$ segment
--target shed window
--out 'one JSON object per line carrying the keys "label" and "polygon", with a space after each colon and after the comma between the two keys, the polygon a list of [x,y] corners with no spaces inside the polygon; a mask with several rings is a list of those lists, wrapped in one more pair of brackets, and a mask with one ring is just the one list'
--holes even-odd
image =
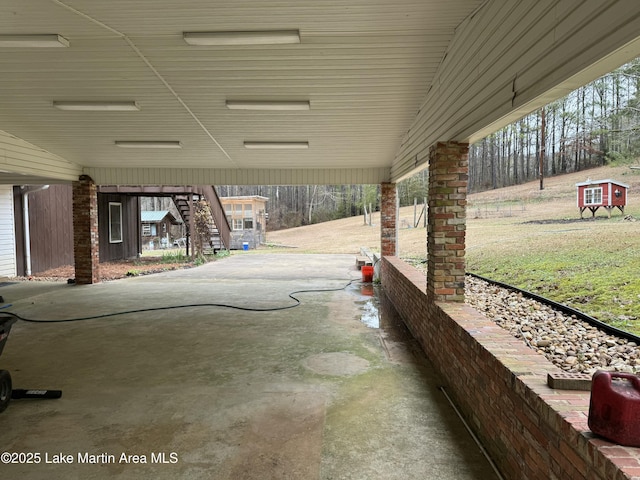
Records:
{"label": "shed window", "polygon": [[230,225],[232,221],[232,206],[231,204],[228,204],[224,205],[225,214],[227,218],[227,222],[228,221]]}
{"label": "shed window", "polygon": [[122,204],[114,202],[109,202],[109,243],[122,243],[123,239],[122,222]]}
{"label": "shed window", "polygon": [[156,236],[157,232],[156,224],[143,224],[142,227],[142,235],[145,236]]}
{"label": "shed window", "polygon": [[244,214],[243,218],[244,222],[244,228],[245,230],[249,230],[253,229],[253,222],[252,205],[250,204],[245,204],[244,207]]}
{"label": "shed window", "polygon": [[589,188],[585,189],[584,194],[584,201],[585,205],[593,205],[602,203],[602,187],[596,187],[594,188]]}
{"label": "shed window", "polygon": [[232,226],[233,230],[243,230],[243,222],[241,218],[234,218],[233,220],[233,224]]}

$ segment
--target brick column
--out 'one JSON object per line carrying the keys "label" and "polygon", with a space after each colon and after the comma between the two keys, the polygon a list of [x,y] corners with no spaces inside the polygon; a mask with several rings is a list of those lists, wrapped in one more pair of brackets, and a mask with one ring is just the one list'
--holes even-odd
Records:
{"label": "brick column", "polygon": [[381,256],[397,256],[397,192],[395,183],[381,183]]}
{"label": "brick column", "polygon": [[468,176],[468,144],[453,142],[438,143],[431,147],[429,161],[429,186],[427,244],[427,294],[432,301],[464,302],[465,262],[466,200]]}
{"label": "brick column", "polygon": [[90,284],[100,282],[99,263],[98,218],[97,187],[91,178],[86,175],[81,175],[79,180],[73,183],[73,219],[74,241],[75,275],[76,284]]}

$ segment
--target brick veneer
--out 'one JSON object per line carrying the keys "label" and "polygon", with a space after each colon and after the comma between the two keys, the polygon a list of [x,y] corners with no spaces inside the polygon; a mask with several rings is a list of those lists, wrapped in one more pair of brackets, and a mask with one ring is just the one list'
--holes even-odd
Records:
{"label": "brick veneer", "polygon": [[383,257],[381,272],[384,291],[441,376],[447,392],[455,401],[506,479],[609,480],[640,479],[640,449],[618,446],[594,436],[587,427],[590,392],[554,390],[546,386],[547,372],[559,372],[558,368],[472,308],[460,302],[431,302],[426,293],[426,278],[421,272],[395,257]]}
{"label": "brick veneer", "polygon": [[395,183],[381,183],[381,254],[384,256],[393,256],[397,254],[397,192]]}
{"label": "brick veneer", "polygon": [[466,199],[468,175],[468,143],[441,142],[431,146],[429,161],[429,181],[427,241],[428,265],[428,294],[439,300],[464,302],[466,207]]}
{"label": "brick veneer", "polygon": [[99,263],[98,220],[97,193],[97,187],[89,176],[83,175],[73,184],[73,218],[74,240],[75,275],[76,284],[91,284],[100,282]]}

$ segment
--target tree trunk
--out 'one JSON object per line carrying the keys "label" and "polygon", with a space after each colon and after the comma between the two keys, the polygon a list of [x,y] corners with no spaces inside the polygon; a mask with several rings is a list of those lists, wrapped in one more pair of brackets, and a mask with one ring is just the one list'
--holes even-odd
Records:
{"label": "tree trunk", "polygon": [[540,145],[539,172],[539,189],[542,190],[544,189],[544,162],[545,152],[546,134],[545,129],[546,127],[545,110],[544,106],[541,110],[541,115],[540,140],[541,138]]}

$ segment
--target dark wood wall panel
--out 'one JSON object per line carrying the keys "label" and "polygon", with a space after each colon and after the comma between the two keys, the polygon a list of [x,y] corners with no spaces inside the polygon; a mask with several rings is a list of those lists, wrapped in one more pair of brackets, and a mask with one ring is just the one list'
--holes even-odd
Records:
{"label": "dark wood wall panel", "polygon": [[[28,197],[29,203],[29,217],[31,256],[31,273],[36,273],[66,265],[73,265],[73,236],[71,203],[72,194],[70,185],[52,185],[47,189],[30,193]],[[24,244],[23,199],[21,187],[14,187],[14,200],[16,224],[16,239],[17,271],[18,275],[26,275],[26,265]]]}
{"label": "dark wood wall panel", "polygon": [[[140,226],[139,200],[137,197],[114,194],[98,194],[98,209],[100,260],[102,262],[128,259],[137,257],[140,252],[140,236],[139,232]],[[122,204],[122,215],[123,241],[119,243],[110,243],[109,238],[109,202],[116,202]]]}
{"label": "dark wood wall panel", "polygon": [[[72,189],[70,185],[52,185],[47,189],[29,193],[29,217],[31,244],[31,272],[37,273],[53,268],[74,264],[72,209]],[[141,252],[140,235],[140,220],[139,197],[113,194],[99,194],[100,261],[109,261],[134,258]],[[16,239],[17,274],[23,277],[26,273],[24,241],[25,236],[23,223],[23,197],[21,188],[17,186],[13,189]],[[108,202],[118,202],[122,204],[123,212],[123,243],[109,244]]]}
{"label": "dark wood wall panel", "polygon": [[73,265],[73,230],[71,205],[72,207],[72,190],[70,185],[52,185],[47,189],[29,194],[29,220],[31,236],[31,250],[32,272],[39,272],[65,265]]}

